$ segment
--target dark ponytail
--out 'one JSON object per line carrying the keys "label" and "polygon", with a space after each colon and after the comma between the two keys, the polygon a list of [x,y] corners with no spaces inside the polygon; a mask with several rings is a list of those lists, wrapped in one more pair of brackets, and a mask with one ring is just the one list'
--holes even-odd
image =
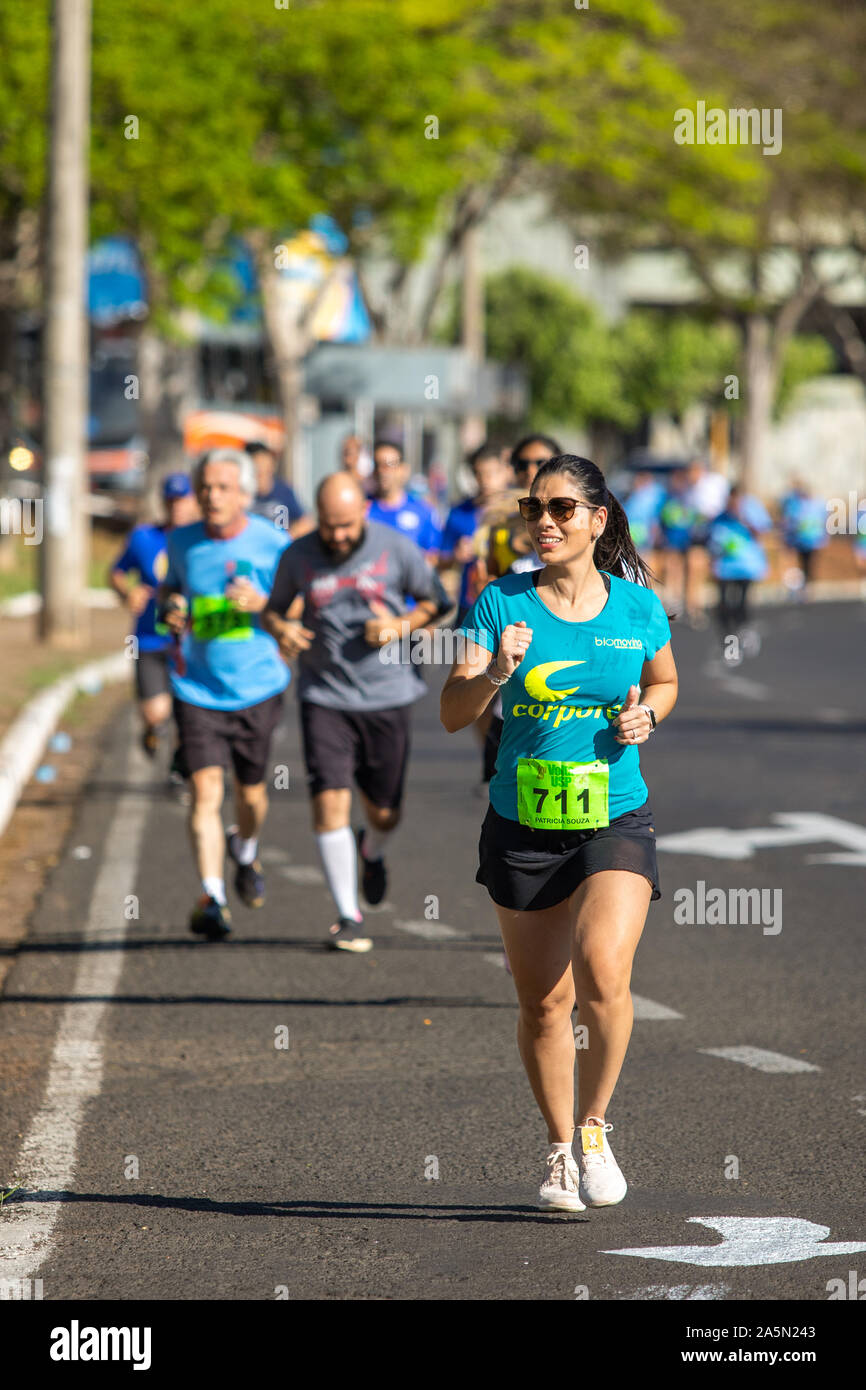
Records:
{"label": "dark ponytail", "polygon": [[618,577],[650,587],[653,576],[652,571],[639,555],[633,542],[627,517],[621,503],[607,487],[601,470],[589,459],[571,455],[560,455],[547,461],[539,468],[531,487],[532,494],[543,478],[556,474],[564,474],[569,477],[589,504],[598,507],[604,506],[608,512],[605,528],[595,543],[593,559],[597,569],[606,571]]}

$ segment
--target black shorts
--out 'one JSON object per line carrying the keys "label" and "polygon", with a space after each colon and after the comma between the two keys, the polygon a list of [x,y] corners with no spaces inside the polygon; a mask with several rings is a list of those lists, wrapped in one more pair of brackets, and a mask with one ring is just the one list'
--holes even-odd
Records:
{"label": "black shorts", "polygon": [[281,715],[283,699],[282,692],[244,709],[227,711],[202,707],[174,698],[173,705],[179,736],[181,754],[187,773],[193,773],[206,767],[219,766],[226,770],[233,768],[238,781],[243,785],[257,785],[265,780],[269,762],[271,737]]}
{"label": "black shorts", "polygon": [[325,790],[351,787],[353,780],[375,806],[387,809],[397,809],[401,803],[410,746],[410,705],[376,711],[341,711],[301,699],[300,714],[304,756],[310,793],[314,796]]}
{"label": "black shorts", "polygon": [[653,817],[648,800],[643,806],[615,818],[607,827],[581,831],[537,830],[499,815],[491,805],[483,822],[479,844],[479,866],[475,880],[485,886],[496,905],[521,911],[549,908],[568,898],[584,879],[601,870],[625,870],[644,875],[652,885],[652,901],[660,898]]}
{"label": "black shorts", "polygon": [[135,684],[138,700],[147,700],[162,694],[170,694],[170,683],[167,660],[168,652],[164,650],[139,651],[135,666]]}

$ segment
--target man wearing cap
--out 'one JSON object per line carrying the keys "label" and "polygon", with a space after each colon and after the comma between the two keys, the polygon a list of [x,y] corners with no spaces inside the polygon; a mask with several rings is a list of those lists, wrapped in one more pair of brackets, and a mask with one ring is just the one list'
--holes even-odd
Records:
{"label": "man wearing cap", "polygon": [[[167,543],[168,568],[160,594],[160,615],[181,646],[171,661],[171,682],[182,757],[191,785],[190,835],[202,892],[188,923],[192,931],[215,941],[227,936],[231,929],[224,882],[225,854],[236,864],[234,887],[247,907],[259,907],[264,903],[265,881],[257,859],[258,837],[267,812],[271,738],[280,716],[289,674],[273,638],[264,631],[260,621],[282,552],[292,543],[286,531],[250,511],[256,491],[256,472],[249,454],[231,449],[214,449],[194,469],[194,481],[203,520],[172,532]],[[222,815],[226,772],[233,772],[237,824],[223,830]]]}
{"label": "man wearing cap", "polygon": [[135,672],[136,692],[143,726],[141,740],[145,753],[153,759],[157,754],[161,728],[171,716],[171,694],[167,658],[172,639],[169,634],[157,632],[155,594],[167,571],[166,537],[172,528],[190,523],[198,517],[198,508],[189,475],[178,472],[164,477],[161,490],[166,518],[160,523],[139,525],[131,532],[124,550],[109,571],[109,582],[135,618]]}

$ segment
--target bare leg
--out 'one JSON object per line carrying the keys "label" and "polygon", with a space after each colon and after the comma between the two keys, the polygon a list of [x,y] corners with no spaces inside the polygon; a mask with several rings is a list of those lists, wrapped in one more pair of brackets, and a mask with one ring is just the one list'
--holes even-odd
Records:
{"label": "bare leg", "polygon": [[246,839],[258,838],[259,833],[267,814],[268,806],[267,788],[265,783],[245,785],[235,780],[235,802],[238,825],[238,832],[241,838]]}
{"label": "bare leg", "polygon": [[573,976],[579,1023],[588,1027],[588,1047],[578,1047],[579,1105],[576,1124],[584,1124],[591,1117],[602,1121],[623,1065],[634,1021],[630,985],[633,958],[645,923],[652,890],[649,881],[641,875],[627,871],[607,870],[590,875],[569,899],[575,924],[574,939]]}
{"label": "bare leg", "polygon": [[571,1014],[574,1003],[574,989],[571,966],[571,916],[567,900],[547,910],[522,912],[495,906],[519,1001],[518,1047],[536,1101],[547,1124],[549,1141],[571,1141],[574,1127],[574,1073],[575,1051]]}
{"label": "bare leg", "polygon": [[224,834],[221,813],[224,791],[223,767],[215,766],[201,769],[191,774],[192,797],[189,822],[190,836],[194,855],[200,878],[224,878]]}

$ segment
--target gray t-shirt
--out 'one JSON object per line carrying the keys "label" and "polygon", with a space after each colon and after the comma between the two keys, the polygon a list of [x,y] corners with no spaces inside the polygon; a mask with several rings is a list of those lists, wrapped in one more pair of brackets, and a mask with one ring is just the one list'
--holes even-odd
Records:
{"label": "gray t-shirt", "polygon": [[393,614],[404,614],[407,599],[436,601],[440,615],[452,606],[440,581],[414,542],[390,526],[367,520],[361,545],[346,559],[336,560],[314,530],[298,539],[281,555],[267,607],[283,617],[298,592],[305,596],[302,624],[316,633],[310,649],[299,654],[297,673],[297,699],[345,711],[378,710],[407,705],[427,693],[418,666],[408,661],[382,661],[380,651],[365,642],[364,625],[374,615],[369,599],[377,599]]}

